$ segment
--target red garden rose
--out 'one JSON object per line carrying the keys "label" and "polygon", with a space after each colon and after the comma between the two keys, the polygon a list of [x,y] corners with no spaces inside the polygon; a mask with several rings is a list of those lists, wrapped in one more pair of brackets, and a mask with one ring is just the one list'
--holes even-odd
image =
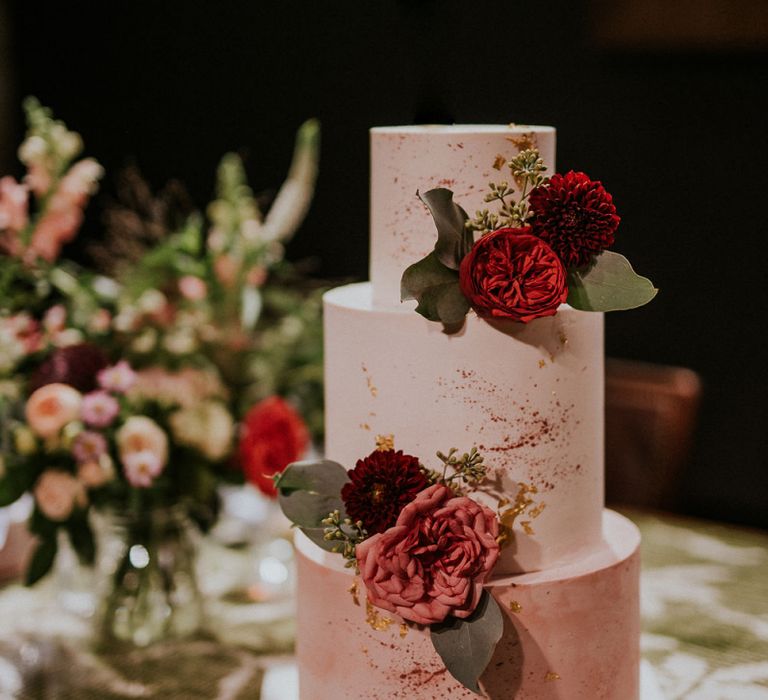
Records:
{"label": "red garden rose", "polygon": [[565,269],[559,258],[546,242],[532,234],[529,227],[517,229],[500,229],[480,238],[461,262],[459,273],[461,290],[480,317],[488,318],[510,319],[524,323],[539,317],[554,315],[560,304],[565,302],[568,294]]}
{"label": "red garden rose", "polygon": [[548,242],[567,268],[584,266],[590,262],[591,258],[614,243],[616,230],[620,221],[611,197],[599,181],[592,181],[585,173],[570,171],[564,175],[556,174],[545,184],[533,190],[529,198],[529,205],[533,214],[531,226],[535,235]]}
{"label": "red garden rose", "polygon": [[291,463],[301,458],[309,443],[308,431],[301,417],[292,406],[278,396],[266,398],[249,410],[243,422],[239,445],[239,456],[246,478],[268,496],[275,497],[277,492],[274,486],[272,476],[281,472]]}
{"label": "red garden rose", "polygon": [[450,614],[463,619],[469,617],[479,602],[484,584],[499,556],[498,521],[491,510],[467,497],[458,497],[444,484],[435,484],[422,491],[403,509],[394,526],[365,540],[356,547],[357,560],[369,600],[373,605],[397,614],[406,620],[425,625],[440,622]]}
{"label": "red garden rose", "polygon": [[347,471],[351,481],[343,486],[341,494],[347,514],[354,522],[362,521],[364,527],[369,534],[379,533],[394,525],[403,507],[412,501],[418,493],[429,485],[428,479],[422,469],[418,458],[392,450],[377,450],[363,459],[358,460],[354,469]]}

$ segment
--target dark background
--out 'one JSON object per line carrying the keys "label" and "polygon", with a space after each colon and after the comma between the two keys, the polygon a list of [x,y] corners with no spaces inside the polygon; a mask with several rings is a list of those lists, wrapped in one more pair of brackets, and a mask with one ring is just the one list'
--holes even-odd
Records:
{"label": "dark background", "polygon": [[[764,323],[768,239],[765,214],[768,90],[765,32],[742,11],[750,2],[714,2],[684,3],[690,16],[660,17],[662,2],[624,1],[636,13],[621,17],[616,3],[553,0],[545,3],[423,1],[351,2],[158,1],[57,3],[0,0],[2,105],[6,142],[0,141],[2,170],[20,173],[12,151],[24,133],[19,100],[32,93],[85,138],[87,153],[99,159],[109,173],[104,189],[112,190],[115,173],[133,158],[155,187],[180,176],[200,206],[210,200],[216,163],[226,150],[243,153],[256,191],[278,184],[284,176],[296,127],[307,117],[318,116],[324,125],[321,173],[315,201],[307,221],[289,249],[290,257],[316,256],[324,276],[367,276],[368,128],[375,125],[435,122],[554,124],[558,129],[558,170],[577,168],[605,181],[624,217],[616,247],[661,288],[660,296],[647,308],[607,317],[607,354],[691,367],[702,375],[705,392],[696,449],[685,476],[678,507],[684,512],[768,527],[768,479]],[[727,10],[702,17],[705,5]]]}

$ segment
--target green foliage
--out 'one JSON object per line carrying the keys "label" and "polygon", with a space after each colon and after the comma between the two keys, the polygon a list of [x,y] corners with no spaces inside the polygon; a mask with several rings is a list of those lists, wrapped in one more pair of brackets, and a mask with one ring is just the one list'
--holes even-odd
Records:
{"label": "green foliage", "polygon": [[433,251],[424,258],[406,269],[401,279],[401,300],[414,299],[418,302],[416,311],[429,320],[441,322],[446,326],[461,324],[469,310],[470,305],[460,289],[458,272],[447,267],[437,259],[437,254]]}
{"label": "green foliage", "polygon": [[479,679],[490,661],[496,646],[502,635],[504,626],[502,613],[495,599],[485,590],[482,594],[477,607],[470,617],[463,619],[452,616],[447,617],[444,622],[431,625],[430,632],[433,645],[451,675],[471,691],[480,694]]}
{"label": "green foliage", "polygon": [[652,300],[658,291],[649,279],[637,275],[626,258],[619,254],[611,251],[603,251],[589,267],[570,270],[568,276],[569,295],[567,301],[574,308],[587,311],[607,311],[631,309],[641,306]]}
{"label": "green foliage", "polygon": [[471,233],[465,226],[468,216],[464,210],[453,201],[453,194],[450,190],[443,188],[436,188],[418,196],[428,208],[437,228],[438,237],[434,252],[436,259],[443,265],[452,270],[458,270],[461,261],[473,245],[473,238]]}
{"label": "green foliage", "polygon": [[56,539],[55,536],[41,539],[38,543],[32,557],[25,576],[25,585],[29,586],[33,585],[47,574],[52,567],[58,550]]}

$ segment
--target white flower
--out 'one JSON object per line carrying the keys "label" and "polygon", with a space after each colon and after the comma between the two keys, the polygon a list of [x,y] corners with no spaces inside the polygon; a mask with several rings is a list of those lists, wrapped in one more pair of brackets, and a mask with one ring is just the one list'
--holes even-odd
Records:
{"label": "white flower", "polygon": [[174,436],[179,443],[198,450],[207,458],[212,461],[218,461],[226,457],[231,447],[234,431],[234,423],[231,415],[221,402],[209,401],[183,408],[170,416],[170,423]]}

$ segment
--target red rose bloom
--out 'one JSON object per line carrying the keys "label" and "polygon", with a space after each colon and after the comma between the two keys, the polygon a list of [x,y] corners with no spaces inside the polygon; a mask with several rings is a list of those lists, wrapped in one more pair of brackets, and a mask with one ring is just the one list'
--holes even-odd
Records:
{"label": "red rose bloom", "polygon": [[449,614],[463,619],[470,616],[478,604],[484,584],[499,556],[498,521],[493,511],[467,497],[458,497],[444,484],[434,484],[423,491],[403,509],[394,526],[365,540],[356,546],[356,554],[362,580],[366,588],[369,601],[375,606],[396,613],[406,620],[425,625],[443,621]]}
{"label": "red rose bloom", "polygon": [[488,318],[510,319],[524,323],[539,317],[554,315],[559,305],[565,302],[568,294],[565,269],[559,258],[546,242],[531,233],[528,227],[519,229],[500,229],[480,238],[461,262],[459,272],[461,290],[480,317]]}
{"label": "red rose bloom", "polygon": [[615,233],[620,221],[611,197],[599,181],[592,181],[585,173],[570,171],[564,175],[556,174],[544,185],[532,190],[528,202],[533,213],[531,224],[534,234],[548,242],[567,268],[578,267],[588,264],[593,256],[612,245],[615,239]]}
{"label": "red rose bloom", "polygon": [[309,434],[301,417],[288,403],[278,396],[273,396],[262,401],[250,409],[243,421],[239,445],[239,456],[246,478],[268,496],[275,497],[277,493],[272,478],[275,474],[282,472],[289,464],[301,458],[309,443]]}
{"label": "red rose bloom", "polygon": [[348,515],[354,522],[361,521],[369,534],[379,533],[394,525],[403,507],[412,501],[418,493],[428,486],[428,479],[422,470],[418,459],[401,451],[387,450],[378,450],[362,460],[358,460],[354,469],[347,471],[351,481],[343,486],[341,494]]}

